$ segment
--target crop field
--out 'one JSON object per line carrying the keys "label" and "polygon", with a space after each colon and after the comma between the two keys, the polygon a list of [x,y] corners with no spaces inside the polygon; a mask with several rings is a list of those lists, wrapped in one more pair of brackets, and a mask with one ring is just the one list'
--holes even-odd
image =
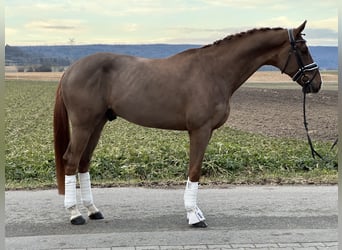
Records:
{"label": "crop field", "polygon": [[[331,143],[325,140],[315,141],[315,147],[325,158],[324,160],[312,159],[306,139],[277,137],[243,131],[232,127],[228,124],[215,131],[206,153],[202,171],[202,183],[207,184],[253,184],[320,183],[333,184],[337,183],[337,149],[330,151]],[[92,160],[91,173],[94,184],[102,186],[135,185],[172,185],[183,183],[187,176],[189,143],[187,132],[162,130],[141,127],[127,122],[119,117],[116,121],[107,123]],[[55,176],[53,142],[53,130],[52,125],[54,97],[58,81],[38,81],[15,79],[7,79],[6,83],[5,144],[6,148],[5,155],[6,189],[27,188],[44,188],[55,187]]]}

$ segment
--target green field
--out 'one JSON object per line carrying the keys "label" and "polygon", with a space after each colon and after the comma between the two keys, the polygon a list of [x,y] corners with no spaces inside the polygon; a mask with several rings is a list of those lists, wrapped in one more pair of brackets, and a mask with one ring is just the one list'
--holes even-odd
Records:
{"label": "green field", "polygon": [[[316,149],[325,156],[325,160],[313,160],[306,141],[290,139],[279,139],[237,131],[225,126],[215,132],[207,150],[202,171],[202,182],[207,183],[216,182],[220,183],[249,184],[283,183],[337,183],[337,158],[336,149],[330,151],[331,144],[320,142],[315,142]],[[105,186],[126,185],[175,184],[184,182],[187,176],[188,152],[188,136],[186,132],[161,130],[140,127],[120,119],[107,123],[98,146],[94,155],[91,170],[93,183]],[[41,82],[13,80],[7,80],[6,84],[5,143],[6,148],[5,155],[6,189],[21,188],[40,188],[55,187],[55,178],[52,125],[53,110],[56,82]]]}

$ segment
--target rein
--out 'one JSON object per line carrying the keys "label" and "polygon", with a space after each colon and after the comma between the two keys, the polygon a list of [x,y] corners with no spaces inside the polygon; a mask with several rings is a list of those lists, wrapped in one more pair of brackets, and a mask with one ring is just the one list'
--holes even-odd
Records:
{"label": "rein", "polygon": [[[293,75],[292,80],[296,82],[301,79],[303,85],[302,89],[303,95],[303,114],[304,126],[311,151],[311,155],[315,160],[315,156],[317,156],[323,160],[323,158],[314,148],[309,132],[306,114],[306,95],[310,90],[312,88],[311,84],[313,80],[316,76],[318,72],[319,66],[314,62],[310,64],[306,65],[305,66],[300,55],[297,50],[297,42],[307,42],[303,39],[299,40],[295,40],[293,33],[293,29],[289,29],[288,32],[289,39],[291,46],[288,57],[282,72],[283,74],[286,69],[288,65],[291,55],[294,54],[298,65],[298,71]],[[315,71],[312,77],[307,80],[305,79],[307,78],[305,73],[309,71]],[[332,150],[337,143],[337,138],[330,150]]]}
{"label": "rein", "polygon": [[[307,137],[309,146],[310,146],[312,156],[315,160],[315,156],[317,156],[321,159],[323,159],[323,157],[314,149],[311,138],[309,133],[307,120],[306,117],[306,94],[304,90],[303,93],[303,111],[304,125],[306,132]],[[333,148],[332,146],[331,150]]]}
{"label": "rein", "polygon": [[[309,146],[310,146],[312,156],[315,160],[315,156],[317,156],[321,159],[324,160],[322,156],[314,149],[311,138],[309,133],[307,120],[306,117],[306,93],[303,89],[303,115],[304,125],[306,132],[307,137]],[[337,138],[332,145],[330,149],[331,152],[337,144],[338,142],[338,138]]]}

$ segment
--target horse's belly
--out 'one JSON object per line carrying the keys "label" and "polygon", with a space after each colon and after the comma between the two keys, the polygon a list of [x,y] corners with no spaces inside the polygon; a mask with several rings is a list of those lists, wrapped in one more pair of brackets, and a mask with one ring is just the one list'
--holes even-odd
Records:
{"label": "horse's belly", "polygon": [[171,110],[160,104],[150,105],[137,104],[131,105],[127,104],[122,107],[118,106],[114,108],[114,112],[119,116],[131,122],[142,126],[156,128],[166,129],[183,130],[187,129],[185,118],[183,114],[185,113],[177,110],[178,109]]}
{"label": "horse's belly", "polygon": [[117,115],[133,123],[143,126],[147,127],[164,129],[179,130],[187,130],[186,123],[178,118],[174,117],[158,116],[154,114],[150,114],[144,113],[145,114],[133,115],[121,115],[119,114]]}

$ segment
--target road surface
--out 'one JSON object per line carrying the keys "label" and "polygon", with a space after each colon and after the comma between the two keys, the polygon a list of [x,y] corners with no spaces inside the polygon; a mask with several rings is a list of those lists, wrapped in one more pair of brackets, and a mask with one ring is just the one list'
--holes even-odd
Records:
{"label": "road surface", "polygon": [[[183,189],[115,188],[94,188],[93,192],[96,205],[103,213],[106,219],[99,221],[89,221],[83,226],[74,226],[69,223],[69,216],[63,208],[63,196],[59,196],[56,190],[32,191],[9,191],[5,192],[6,228],[6,249],[53,249],[108,250],[121,249],[125,250],[150,249],[314,249],[337,249],[337,229],[338,225],[337,192],[337,186],[233,186],[226,188],[208,188],[200,187],[198,204],[206,217],[208,228],[204,229],[197,229],[191,228],[187,225],[183,203]],[[82,207],[81,212],[86,216],[86,212]]]}

